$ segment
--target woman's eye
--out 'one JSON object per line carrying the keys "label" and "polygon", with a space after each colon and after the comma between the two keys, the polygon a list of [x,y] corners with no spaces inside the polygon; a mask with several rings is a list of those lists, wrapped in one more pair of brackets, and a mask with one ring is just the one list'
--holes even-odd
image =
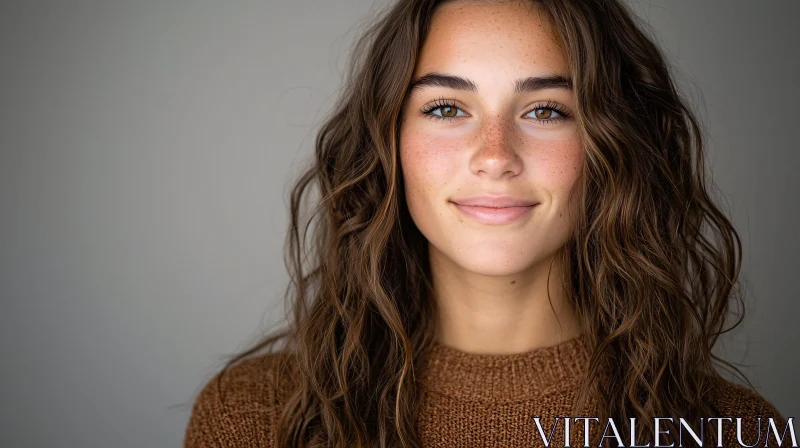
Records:
{"label": "woman's eye", "polygon": [[441,119],[450,119],[455,118],[461,116],[468,116],[459,107],[452,105],[443,105],[434,107],[428,110],[427,114],[431,115],[433,117]]}
{"label": "woman's eye", "polygon": [[541,107],[532,110],[528,115],[533,114],[533,117],[540,120],[557,120],[564,117],[564,115],[552,108],[546,107]]}

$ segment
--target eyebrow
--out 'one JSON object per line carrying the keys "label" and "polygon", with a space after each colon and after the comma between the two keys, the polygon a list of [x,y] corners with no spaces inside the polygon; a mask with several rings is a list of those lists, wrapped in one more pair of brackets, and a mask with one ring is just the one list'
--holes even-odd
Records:
{"label": "eyebrow", "polygon": [[[457,90],[461,90],[475,92],[479,91],[477,85],[471,80],[457,76],[431,72],[420,77],[409,86],[408,93],[410,95],[416,91],[426,87],[435,86],[444,87]],[[514,84],[515,86],[514,93],[531,92],[546,89],[556,88],[565,89],[572,89],[572,81],[565,76],[556,74],[555,75],[540,77],[530,77],[517,80]]]}

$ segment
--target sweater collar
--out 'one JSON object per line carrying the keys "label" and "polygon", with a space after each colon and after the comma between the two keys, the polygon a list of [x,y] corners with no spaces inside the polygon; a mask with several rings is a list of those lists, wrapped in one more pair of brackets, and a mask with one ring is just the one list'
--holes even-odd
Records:
{"label": "sweater collar", "polygon": [[554,345],[533,349],[525,352],[512,354],[481,354],[465,352],[435,341],[419,378],[423,389],[466,400],[489,401],[517,401],[529,399],[550,392],[573,386],[583,379],[588,367],[589,355],[585,341],[585,334],[577,336]]}

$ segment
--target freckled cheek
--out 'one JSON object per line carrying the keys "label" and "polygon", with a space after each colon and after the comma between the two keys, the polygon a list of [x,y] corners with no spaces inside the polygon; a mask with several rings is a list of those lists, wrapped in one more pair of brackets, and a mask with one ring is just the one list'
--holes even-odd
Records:
{"label": "freckled cheek", "polygon": [[463,158],[464,154],[463,145],[451,138],[445,138],[419,132],[409,132],[401,134],[400,145],[401,161],[406,189],[408,193],[430,197],[446,195],[442,190],[456,175],[459,169],[464,163]]}
{"label": "freckled cheek", "polygon": [[562,140],[552,140],[545,142],[533,143],[529,158],[528,168],[533,171],[533,178],[538,179],[553,189],[571,189],[578,177],[583,161],[583,154],[581,144],[575,139],[566,139]]}

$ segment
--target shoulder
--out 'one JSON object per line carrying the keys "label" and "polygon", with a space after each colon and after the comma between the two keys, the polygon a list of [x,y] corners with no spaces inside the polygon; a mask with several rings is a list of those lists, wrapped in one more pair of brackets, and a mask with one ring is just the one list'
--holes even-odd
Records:
{"label": "shoulder", "polygon": [[249,447],[274,446],[273,431],[279,413],[279,407],[284,395],[290,389],[290,375],[286,375],[281,369],[283,361],[291,361],[291,357],[285,353],[271,353],[237,361],[226,370],[221,370],[205,383],[195,399],[185,432],[184,441],[184,448],[205,447]]}
{"label": "shoulder", "polygon": [[[771,427],[770,420],[771,418],[779,436],[783,435],[785,430],[785,437],[782,446],[787,446],[787,437],[791,443],[790,430],[787,426],[787,420],[780,412],[771,401],[749,387],[725,380],[712,388],[710,398],[720,417],[724,418],[723,427],[723,435],[725,440],[733,446],[741,446],[737,440],[737,419],[741,418],[742,436],[744,444],[750,445],[758,439],[758,445],[763,446],[769,435],[769,446],[779,446],[776,442],[774,431]],[[709,430],[716,430],[718,422],[710,422]]]}
{"label": "shoulder", "polygon": [[773,403],[751,388],[726,380],[712,389],[712,397],[716,406],[722,414],[775,416],[780,415]]}

